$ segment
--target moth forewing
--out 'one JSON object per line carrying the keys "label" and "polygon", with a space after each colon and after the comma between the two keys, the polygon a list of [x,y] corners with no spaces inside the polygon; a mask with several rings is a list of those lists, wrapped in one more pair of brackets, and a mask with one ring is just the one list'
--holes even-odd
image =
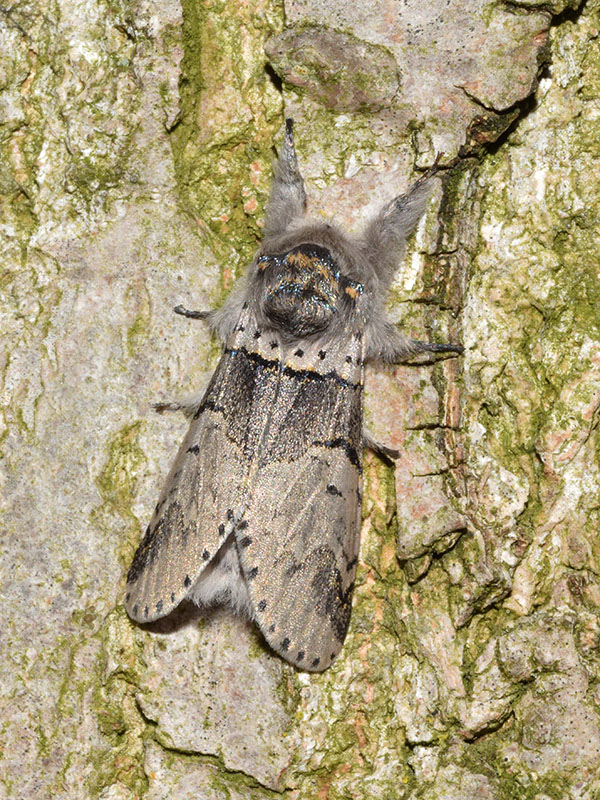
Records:
{"label": "moth forewing", "polygon": [[362,439],[362,401],[364,338],[360,328],[348,331],[345,339],[326,342],[320,339],[291,348],[283,366],[277,405],[262,449],[252,493],[242,524],[236,530],[240,558],[257,622],[267,642],[281,656],[302,669],[321,671],[329,666],[342,647],[349,621],[360,534]]}
{"label": "moth forewing", "polygon": [[[173,465],[147,531],[136,553],[127,577],[125,608],[136,621],[148,622],[166,615],[185,598],[228,539],[247,502],[249,471],[253,455],[267,422],[257,411],[258,397],[266,408],[276,398],[279,344],[275,335],[263,339],[250,310],[246,306],[241,314]],[[260,395],[254,389],[260,382]]]}

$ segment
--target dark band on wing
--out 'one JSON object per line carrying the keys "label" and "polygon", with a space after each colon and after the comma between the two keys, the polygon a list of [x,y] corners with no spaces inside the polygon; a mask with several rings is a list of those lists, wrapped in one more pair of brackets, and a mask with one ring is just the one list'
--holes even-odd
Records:
{"label": "dark band on wing", "polygon": [[[307,369],[295,369],[287,364],[282,370],[283,375],[299,380],[306,379],[320,381],[332,380],[344,387],[353,388],[358,388],[361,384],[352,382],[345,379],[333,370],[325,373]],[[258,353],[249,351],[243,347],[235,349],[229,349],[225,351],[226,355],[236,355],[240,353],[254,363],[259,365],[264,369],[275,370],[279,370],[281,366],[281,362],[277,359],[271,360],[265,358]]]}

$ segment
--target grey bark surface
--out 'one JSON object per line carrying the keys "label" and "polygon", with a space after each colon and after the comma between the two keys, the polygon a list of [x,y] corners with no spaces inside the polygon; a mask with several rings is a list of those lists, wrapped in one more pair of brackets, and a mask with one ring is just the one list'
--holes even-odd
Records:
{"label": "grey bark surface", "polygon": [[[0,215],[2,368],[0,421],[2,658],[4,666],[0,702],[0,798],[140,798],[466,800],[473,799],[592,800],[600,796],[600,540],[598,536],[600,364],[599,230],[600,206],[600,3],[448,2],[265,0],[14,1],[0,7]],[[285,115],[295,117],[298,153],[313,210],[354,231],[441,154],[446,170],[393,284],[388,311],[411,337],[464,343],[465,356],[435,364],[372,368],[367,379],[367,420],[377,439],[402,453],[393,467],[370,453],[366,458],[361,556],[349,635],[335,666],[319,675],[298,672],[267,651],[253,627],[217,611],[203,618],[186,607],[165,623],[144,629],[129,621],[121,605],[125,573],[188,423],[176,415],[153,415],[150,404],[198,390],[219,354],[203,325],[171,314],[178,302],[195,309],[219,305],[249,262],[258,243],[270,179],[272,142],[279,141]]]}

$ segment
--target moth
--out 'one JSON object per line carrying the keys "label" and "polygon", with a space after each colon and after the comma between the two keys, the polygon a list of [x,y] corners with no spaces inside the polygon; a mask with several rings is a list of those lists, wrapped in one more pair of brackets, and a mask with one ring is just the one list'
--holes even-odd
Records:
{"label": "moth", "polygon": [[409,234],[425,209],[436,165],[406,193],[386,204],[358,238],[352,238],[331,225],[305,218],[306,195],[295,152],[292,120],[287,120],[283,145],[276,163],[264,228],[264,240],[249,269],[221,309],[196,312],[177,306],[176,313],[205,320],[224,342],[224,352],[200,402],[159,406],[187,410],[192,419],[149,525],[128,571],[125,604],[129,615],[141,624],[168,615],[185,597],[202,607],[220,603],[255,621],[268,645],[287,661],[304,670],[321,671],[329,667],[342,647],[349,623],[360,536],[362,451],[365,444],[383,451],[363,429],[362,413],[364,364],[373,358],[393,363],[423,351],[461,353],[459,345],[427,343],[405,338],[387,318],[383,309],[384,298]]}

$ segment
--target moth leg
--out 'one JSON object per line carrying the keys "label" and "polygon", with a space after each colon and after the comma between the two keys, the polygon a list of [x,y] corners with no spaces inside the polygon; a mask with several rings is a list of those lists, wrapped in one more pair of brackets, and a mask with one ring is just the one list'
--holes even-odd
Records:
{"label": "moth leg", "polygon": [[175,313],[188,318],[204,320],[213,332],[219,337],[222,342],[226,342],[235,329],[241,314],[246,307],[246,288],[244,279],[242,278],[237,289],[232,292],[222,307],[216,309],[197,311],[187,309],[180,304],[174,308]]}
{"label": "moth leg", "polygon": [[411,345],[411,349],[414,348],[414,354],[417,354],[421,352],[448,353],[454,353],[459,355],[464,352],[464,347],[461,345],[457,345],[445,343],[436,343],[424,342],[416,340],[409,340]]}
{"label": "moth leg", "polygon": [[197,319],[205,321],[209,326],[212,331],[216,333],[223,343],[230,336],[234,328],[238,316],[236,308],[231,314],[227,303],[223,308],[219,309],[197,311],[187,309],[182,305],[178,305],[173,309],[176,314],[183,316],[189,319]]}
{"label": "moth leg", "polygon": [[410,359],[415,359],[413,363],[420,365],[434,363],[444,359],[435,358],[436,355],[448,354],[459,355],[463,353],[464,349],[461,345],[457,345],[441,343],[431,343],[408,339],[406,345],[401,347],[397,350],[386,350],[381,354],[382,360],[388,363],[397,364],[406,362]]}
{"label": "moth leg", "polygon": [[179,411],[183,412],[185,416],[189,418],[193,417],[198,410],[204,398],[206,387],[210,379],[210,375],[206,375],[205,384],[201,392],[195,392],[181,399],[170,402],[160,402],[152,404],[153,410],[160,414],[167,412],[175,412]]}
{"label": "moth leg", "polygon": [[267,208],[264,229],[266,239],[283,233],[295,219],[303,215],[306,207],[306,196],[303,179],[299,171],[294,143],[293,130],[293,120],[288,118],[286,122],[284,141],[277,161],[274,166],[274,176]]}
{"label": "moth leg", "polygon": [[186,417],[191,417],[195,414],[199,407],[200,401],[195,404],[191,404],[181,401],[174,401],[172,402],[167,402],[153,403],[152,407],[154,411],[160,414],[167,412],[173,412],[182,411]]}
{"label": "moth leg", "polygon": [[363,427],[363,446],[373,451],[385,461],[389,463],[393,463],[398,458],[400,454],[398,450],[389,447],[377,441],[369,430]]}
{"label": "moth leg", "polygon": [[176,314],[184,316],[188,318],[196,319],[209,320],[214,311],[209,310],[207,311],[195,311],[186,309],[182,304],[175,306],[173,310]]}
{"label": "moth leg", "polygon": [[400,363],[412,357],[429,353],[444,353],[461,354],[465,349],[460,345],[423,342],[418,340],[406,338],[400,334],[392,323],[387,321],[382,325],[372,325],[367,328],[367,338],[366,359],[378,359],[388,363]]}

